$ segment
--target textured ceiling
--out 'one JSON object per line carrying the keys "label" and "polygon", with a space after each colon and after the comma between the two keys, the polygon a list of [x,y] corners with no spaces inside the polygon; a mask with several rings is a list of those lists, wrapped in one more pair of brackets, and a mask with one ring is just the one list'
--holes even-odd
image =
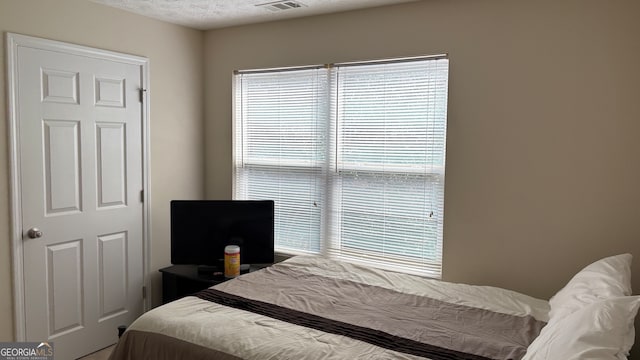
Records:
{"label": "textured ceiling", "polygon": [[285,3],[290,1],[256,0],[89,0],[93,2],[122,9],[127,11],[181,25],[204,30],[239,25],[315,15],[408,2],[417,0],[293,0],[301,4],[301,7],[275,11],[268,7],[255,5],[275,3]]}

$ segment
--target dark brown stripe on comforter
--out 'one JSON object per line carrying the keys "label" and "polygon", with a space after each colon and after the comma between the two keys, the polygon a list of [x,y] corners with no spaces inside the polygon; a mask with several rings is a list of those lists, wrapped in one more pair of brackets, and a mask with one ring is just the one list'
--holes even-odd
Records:
{"label": "dark brown stripe on comforter", "polygon": [[238,309],[248,311],[298,325],[334,334],[345,336],[391,350],[408,354],[425,357],[434,360],[487,360],[488,358],[447,349],[388,334],[384,332],[338,321],[260,301],[248,299],[211,288],[195,294],[199,298]]}

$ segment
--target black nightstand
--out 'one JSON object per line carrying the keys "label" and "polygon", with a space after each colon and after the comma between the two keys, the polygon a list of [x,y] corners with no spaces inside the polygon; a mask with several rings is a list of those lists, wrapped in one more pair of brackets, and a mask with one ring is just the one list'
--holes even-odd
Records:
{"label": "black nightstand", "polygon": [[[192,294],[228,280],[221,271],[198,272],[198,265],[173,265],[159,270],[162,274],[162,303],[164,304],[183,297]],[[249,272],[249,269],[243,266],[241,273]]]}
{"label": "black nightstand", "polygon": [[221,272],[217,272],[199,273],[197,265],[173,265],[159,270],[162,274],[162,303],[164,304],[180,298],[197,292],[227,280]]}

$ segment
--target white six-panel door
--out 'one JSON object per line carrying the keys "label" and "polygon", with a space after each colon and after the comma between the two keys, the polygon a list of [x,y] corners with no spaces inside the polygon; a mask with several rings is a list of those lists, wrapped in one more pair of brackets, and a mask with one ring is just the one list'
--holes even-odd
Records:
{"label": "white six-panel door", "polygon": [[26,46],[17,46],[14,57],[17,61],[15,84],[15,113],[16,145],[20,188],[22,239],[22,258],[25,341],[53,341],[56,359],[73,359],[114,343],[117,339],[117,325],[128,325],[143,312],[144,260],[144,203],[140,192],[144,189],[143,168],[143,106],[140,90],[143,86],[143,73],[140,65],[97,57]]}

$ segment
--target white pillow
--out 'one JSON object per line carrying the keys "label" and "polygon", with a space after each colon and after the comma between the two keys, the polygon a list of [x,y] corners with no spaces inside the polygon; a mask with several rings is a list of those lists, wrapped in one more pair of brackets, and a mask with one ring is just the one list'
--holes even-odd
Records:
{"label": "white pillow", "polygon": [[622,254],[605,258],[597,261],[589,265],[576,274],[565,286],[549,300],[551,309],[549,315],[550,320],[564,317],[576,311],[589,304],[597,301],[615,297],[628,296],[632,294],[631,285],[631,270],[632,254]]}
{"label": "white pillow", "polygon": [[590,359],[599,360],[626,360],[634,341],[634,319],[640,305],[640,296],[627,296],[595,302],[561,319],[551,320],[542,330],[540,334],[529,346],[523,360],[586,360]]}

